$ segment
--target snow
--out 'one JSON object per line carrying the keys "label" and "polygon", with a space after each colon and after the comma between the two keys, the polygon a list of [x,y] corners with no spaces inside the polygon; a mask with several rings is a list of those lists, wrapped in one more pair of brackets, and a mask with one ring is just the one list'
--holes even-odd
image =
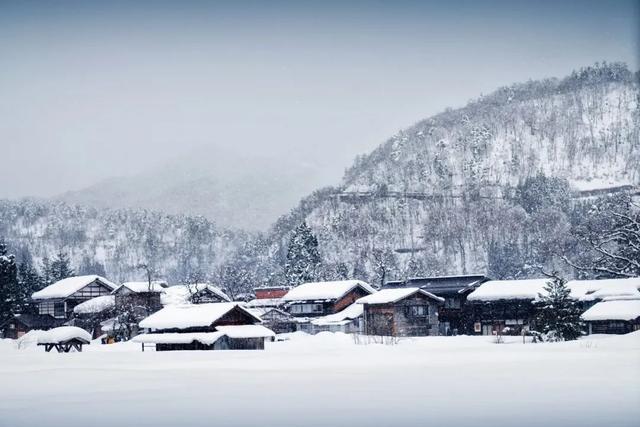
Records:
{"label": "snow", "polygon": [[163,281],[152,281],[149,287],[149,282],[127,282],[123,283],[121,287],[124,287],[135,293],[154,292],[161,292],[167,287],[167,283]]}
{"label": "snow", "polygon": [[171,305],[166,307],[144,319],[139,323],[139,327],[153,329],[184,329],[194,327],[206,327],[211,325],[227,313],[236,307],[243,310],[259,321],[261,320],[249,312],[238,303],[230,303],[225,303],[194,304],[188,305]]}
{"label": "snow", "polygon": [[231,302],[231,298],[217,287],[206,283],[197,283],[199,284],[181,285],[176,285],[163,289],[163,292],[161,296],[161,301],[163,305],[173,305],[188,304],[190,303],[189,299],[193,293],[200,292],[206,289],[219,296],[223,300]]}
{"label": "snow", "polygon": [[407,288],[383,289],[371,295],[358,299],[357,302],[363,304],[387,304],[396,302],[412,295],[416,293],[420,293],[440,302],[444,302],[444,298],[438,297],[431,293],[418,288],[409,287]]}
{"label": "snow", "polygon": [[149,344],[189,344],[196,341],[206,345],[210,345],[226,334],[219,332],[207,332],[205,333],[158,333],[142,334],[137,336],[132,339],[133,342]]}
{"label": "snow", "polygon": [[[519,299],[538,300],[539,294],[546,295],[544,288],[550,280],[548,277],[539,279],[515,280],[498,280],[488,281],[482,284],[467,297],[471,301],[493,301],[503,299]],[[590,301],[610,297],[625,296],[640,297],[640,278],[625,278],[623,279],[579,280],[574,280],[567,282],[571,297],[579,300]]]}
{"label": "snow", "polygon": [[284,301],[298,301],[321,300],[332,300],[340,298],[355,288],[359,286],[363,288],[370,293],[376,292],[369,284],[358,280],[348,280],[346,281],[318,282],[302,284],[290,290],[282,299]]}
{"label": "snow", "polygon": [[228,326],[217,326],[216,330],[231,338],[259,338],[274,337],[275,333],[269,329],[261,325],[230,325]]}
{"label": "snow", "polygon": [[54,283],[39,291],[34,293],[31,297],[35,300],[63,298],[68,297],[96,280],[98,280],[113,290],[117,288],[117,285],[100,276],[94,275],[86,275],[67,278]]}
{"label": "snow", "polygon": [[50,330],[38,332],[38,343],[45,344],[43,343],[54,344],[60,343],[74,339],[78,339],[90,342],[92,338],[88,332],[78,327],[70,326],[61,326],[63,327],[54,328]]}
{"label": "snow", "polygon": [[632,300],[624,299],[626,300],[612,300],[599,302],[582,314],[581,319],[588,321],[617,320],[631,321],[640,317],[640,299]]}
{"label": "snow", "polygon": [[271,307],[278,307],[284,304],[281,298],[265,298],[263,299],[254,299],[244,304],[248,307],[254,308]]}
{"label": "snow", "polygon": [[357,318],[363,315],[364,308],[362,304],[354,303],[349,306],[341,311],[337,313],[317,318],[311,321],[312,324],[320,326],[332,325],[333,324],[345,324],[352,320]]}
{"label": "snow", "polygon": [[108,295],[96,297],[79,304],[74,307],[74,313],[79,314],[84,314],[99,313],[103,311],[111,308],[115,306],[115,295]]}
{"label": "snow", "polygon": [[336,333],[288,334],[286,341],[266,342],[264,351],[210,351],[142,352],[137,342],[87,346],[82,353],[59,354],[45,353],[41,347],[17,350],[10,340],[0,340],[0,415],[0,426],[31,427],[45,420],[49,426],[86,427],[138,426],[143,427],[267,426],[296,427],[344,426],[349,427],[423,426],[462,427],[560,426],[567,427],[637,426],[640,415],[640,333],[618,336],[594,336],[567,343],[522,344],[521,337],[504,337],[505,344],[494,344],[491,336],[426,337],[402,339],[396,345],[356,344],[352,336]]}
{"label": "snow", "polygon": [[627,180],[619,180],[599,178],[594,178],[589,180],[569,180],[570,184],[575,190],[580,191],[584,191],[603,190],[616,188],[624,186],[629,186],[633,184]]}
{"label": "snow", "polygon": [[549,281],[548,277],[543,279],[511,280],[494,280],[485,282],[482,284],[468,296],[468,300],[473,301],[493,301],[505,299],[534,300],[538,298],[538,294],[543,292],[546,285]]}

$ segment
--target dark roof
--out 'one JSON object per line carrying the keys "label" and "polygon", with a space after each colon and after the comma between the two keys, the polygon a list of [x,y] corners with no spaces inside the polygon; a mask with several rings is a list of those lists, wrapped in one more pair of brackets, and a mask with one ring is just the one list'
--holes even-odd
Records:
{"label": "dark roof", "polygon": [[422,277],[410,278],[404,281],[386,282],[382,289],[405,287],[417,287],[438,295],[448,295],[460,293],[467,289],[471,290],[490,279],[481,274],[474,274],[472,275],[464,275],[432,277]]}
{"label": "dark roof", "polygon": [[34,329],[50,328],[59,326],[63,322],[57,319],[50,315],[46,314],[19,314],[14,316],[14,318],[29,328]]}

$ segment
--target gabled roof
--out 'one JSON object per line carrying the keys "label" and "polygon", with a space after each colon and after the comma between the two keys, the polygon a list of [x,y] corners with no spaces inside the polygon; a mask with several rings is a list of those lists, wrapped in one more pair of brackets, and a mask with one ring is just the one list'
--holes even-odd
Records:
{"label": "gabled roof", "polygon": [[413,295],[419,293],[438,302],[444,302],[444,299],[422,289],[415,287],[411,288],[383,289],[374,294],[358,299],[356,303],[363,304],[370,304],[374,305],[379,304],[387,304],[394,303]]}
{"label": "gabled roof", "polygon": [[370,294],[376,291],[367,283],[357,280],[348,280],[344,281],[318,282],[302,284],[290,290],[281,300],[286,302],[301,301],[316,301],[335,300],[342,297],[354,289],[359,287]]}
{"label": "gabled roof", "polygon": [[590,308],[581,315],[581,318],[586,321],[597,321],[618,320],[629,321],[634,320],[640,317],[640,299],[636,299],[634,300],[612,300],[599,302]]}
{"label": "gabled roof", "polygon": [[472,274],[470,275],[435,276],[431,277],[418,277],[410,278],[405,281],[401,281],[387,282],[382,289],[405,287],[414,288],[420,288],[437,295],[440,294],[453,294],[471,290],[489,279],[481,274]]}
{"label": "gabled roof", "polygon": [[152,281],[150,287],[149,282],[126,282],[112,292],[117,293],[125,288],[134,293],[145,293],[149,292],[156,293],[162,292],[169,285],[164,281]]}
{"label": "gabled roof", "polygon": [[111,290],[117,289],[117,285],[102,277],[97,275],[86,275],[67,278],[54,283],[39,291],[32,294],[32,299],[37,300],[49,299],[66,298],[79,291],[95,281],[97,281]]}
{"label": "gabled roof", "polygon": [[219,288],[210,284],[204,283],[197,283],[199,284],[178,285],[167,287],[162,290],[161,301],[163,305],[172,305],[187,304],[191,302],[190,299],[193,294],[197,294],[208,291],[218,296],[221,300],[231,302],[231,298],[227,295]]}
{"label": "gabled roof", "polygon": [[225,315],[234,309],[241,310],[258,323],[262,320],[244,308],[237,303],[224,303],[192,304],[186,305],[170,305],[142,320],[139,324],[141,328],[160,329],[183,329],[199,327],[207,327],[212,325]]}

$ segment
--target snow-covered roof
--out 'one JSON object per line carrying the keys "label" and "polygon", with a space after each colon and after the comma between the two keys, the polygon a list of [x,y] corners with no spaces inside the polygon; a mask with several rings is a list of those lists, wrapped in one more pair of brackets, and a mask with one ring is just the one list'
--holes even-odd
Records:
{"label": "snow-covered roof", "polygon": [[626,300],[612,300],[599,302],[590,308],[581,315],[581,318],[586,321],[625,320],[623,321],[628,321],[636,319],[640,316],[640,299]]}
{"label": "snow-covered roof", "polygon": [[117,285],[102,277],[97,275],[88,275],[82,276],[70,277],[56,282],[37,292],[32,295],[32,299],[37,300],[61,298],[66,298],[77,292],[95,281],[98,281],[112,290],[116,289]]}
{"label": "snow-covered roof", "polygon": [[150,287],[148,282],[143,282],[125,282],[113,292],[117,292],[122,288],[126,288],[130,291],[134,293],[139,293],[152,292],[157,293],[161,292],[168,287],[167,283],[164,281],[152,281]]}
{"label": "snow-covered roof", "polygon": [[185,305],[170,305],[142,320],[139,324],[141,328],[160,329],[184,329],[194,327],[206,327],[211,325],[236,307],[245,312],[257,321],[261,321],[261,319],[242,307],[239,303],[233,303],[228,302],[224,303],[193,304]]}
{"label": "snow-covered roof", "polygon": [[623,297],[640,298],[640,278],[623,278],[619,279],[582,280],[574,280],[567,283],[571,290],[571,294],[574,298],[587,301],[616,297]]}
{"label": "snow-covered roof", "polygon": [[444,298],[438,297],[433,294],[422,289],[413,287],[414,288],[397,288],[383,289],[371,295],[358,299],[357,302],[361,304],[385,304],[394,303],[416,293],[420,293],[430,298],[444,303]]}
{"label": "snow-covered roof", "polygon": [[65,342],[73,339],[77,339],[89,343],[92,337],[86,330],[73,326],[63,326],[46,331],[40,332],[38,336],[38,343],[45,344],[56,344]]}
{"label": "snow-covered roof", "polygon": [[278,307],[284,304],[281,298],[266,298],[264,299],[254,299],[246,303],[247,307],[255,308],[266,307]]}
{"label": "snow-covered roof", "polygon": [[81,303],[75,306],[73,310],[75,314],[84,314],[99,313],[115,306],[115,295],[106,295],[97,297],[96,297]]}
{"label": "snow-covered roof", "polygon": [[281,300],[290,302],[295,301],[324,300],[334,300],[340,298],[357,287],[360,287],[370,294],[376,291],[368,284],[358,280],[347,280],[345,281],[322,282],[306,283],[298,286],[290,290]]}
{"label": "snow-covered roof", "polygon": [[261,325],[230,325],[226,326],[217,326],[216,330],[231,338],[261,338],[272,337],[276,334],[271,330]]}
{"label": "snow-covered roof", "polygon": [[[504,299],[538,300],[539,294],[546,295],[545,287],[551,279],[546,278],[538,279],[516,280],[499,280],[487,281],[469,295],[468,300],[473,301],[492,301]],[[640,278],[625,278],[621,279],[575,280],[567,282],[571,297],[578,300],[587,301],[616,297],[640,297]]]}
{"label": "snow-covered roof", "polygon": [[231,298],[220,289],[218,287],[205,283],[197,283],[199,284],[178,285],[167,287],[162,290],[161,301],[163,305],[174,305],[187,304],[191,302],[190,299],[193,294],[208,290],[225,301],[231,302]]}
{"label": "snow-covered roof", "polygon": [[141,334],[132,338],[133,342],[153,344],[189,344],[195,341],[199,342],[205,345],[210,345],[226,334],[219,332],[207,332],[205,333],[159,333]]}
{"label": "snow-covered roof", "polygon": [[311,323],[318,326],[327,325],[347,323],[352,320],[357,318],[363,315],[363,305],[358,303],[353,303],[341,311],[337,313],[317,318],[312,320]]}

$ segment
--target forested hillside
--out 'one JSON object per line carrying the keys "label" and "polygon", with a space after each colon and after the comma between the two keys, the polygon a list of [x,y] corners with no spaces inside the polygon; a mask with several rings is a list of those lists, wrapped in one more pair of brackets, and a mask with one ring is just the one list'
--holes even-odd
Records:
{"label": "forested hillside", "polygon": [[[326,274],[348,268],[351,274],[375,282],[385,275],[387,279],[428,274],[456,274],[468,272],[489,272],[494,275],[540,275],[539,266],[551,267],[559,258],[553,254],[576,250],[572,241],[573,232],[584,219],[594,199],[581,200],[578,190],[640,183],[640,116],[638,78],[622,64],[599,64],[580,70],[561,80],[551,79],[508,86],[471,102],[464,108],[448,111],[423,121],[395,136],[368,155],[358,158],[348,170],[340,186],[315,192],[274,226],[273,235],[283,264],[290,230],[305,220],[317,236]],[[496,271],[498,265],[507,263],[506,255],[514,265],[509,274]]]}
{"label": "forested hillside", "polygon": [[[465,108],[446,111],[397,134],[368,155],[359,157],[347,171],[341,184],[315,191],[263,234],[225,231],[204,218],[165,214],[147,210],[82,208],[58,202],[0,201],[0,236],[20,259],[33,259],[34,266],[62,251],[70,255],[73,267],[80,273],[102,272],[115,281],[142,277],[139,264],[152,264],[158,276],[176,282],[203,277],[240,290],[266,283],[289,283],[303,279],[358,278],[374,283],[418,275],[488,273],[496,278],[538,276],[542,267],[574,273],[561,259],[562,255],[578,261],[585,257],[585,249],[578,243],[580,230],[598,231],[608,221],[601,216],[608,211],[629,209],[629,195],[640,182],[640,97],[638,77],[621,64],[604,64],[582,69],[565,78],[529,82],[506,87],[469,103]],[[626,186],[615,198],[599,200],[584,190]],[[295,258],[306,253],[314,259],[312,269]],[[312,242],[312,248],[292,247],[292,242]]]}
{"label": "forested hillside", "polygon": [[139,266],[144,263],[155,269],[158,276],[167,278],[173,281],[188,280],[194,275],[208,275],[228,257],[241,235],[220,230],[211,222],[201,217],[174,216],[145,210],[105,210],[73,206],[58,202],[22,201],[0,201],[0,236],[6,239],[10,252],[15,253],[20,261],[27,261],[36,266],[40,266],[44,258],[53,258],[60,252],[68,254],[75,272],[104,274],[115,281],[144,277],[145,272]]}

